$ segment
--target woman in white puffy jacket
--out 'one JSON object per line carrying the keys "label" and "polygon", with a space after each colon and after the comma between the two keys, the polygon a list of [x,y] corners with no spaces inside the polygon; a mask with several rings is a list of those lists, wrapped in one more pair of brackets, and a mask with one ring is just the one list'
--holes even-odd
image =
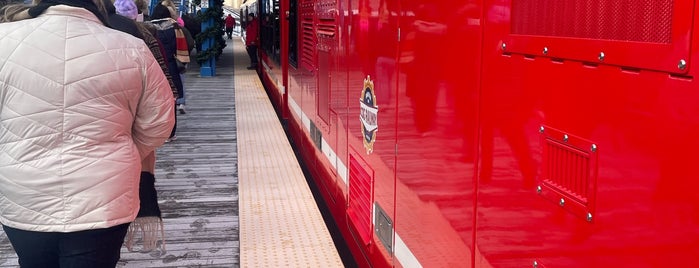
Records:
{"label": "woman in white puffy jacket", "polygon": [[115,267],[129,223],[133,221],[139,209],[139,181],[142,159],[167,139],[174,124],[174,101],[171,89],[160,67],[142,40],[107,27],[102,0],[44,0],[34,7],[8,6],[0,13],[0,91],[0,221],[16,252],[22,267]]}

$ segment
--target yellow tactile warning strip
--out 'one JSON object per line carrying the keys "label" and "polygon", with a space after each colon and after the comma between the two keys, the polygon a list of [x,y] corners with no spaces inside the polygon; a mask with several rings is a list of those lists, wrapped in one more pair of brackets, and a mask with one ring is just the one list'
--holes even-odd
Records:
{"label": "yellow tactile warning strip", "polygon": [[245,69],[250,61],[241,42],[232,42],[234,46],[235,64],[235,99],[237,119],[239,188],[240,252],[240,263],[242,267],[343,267],[336,249],[280,123],[255,71]]}

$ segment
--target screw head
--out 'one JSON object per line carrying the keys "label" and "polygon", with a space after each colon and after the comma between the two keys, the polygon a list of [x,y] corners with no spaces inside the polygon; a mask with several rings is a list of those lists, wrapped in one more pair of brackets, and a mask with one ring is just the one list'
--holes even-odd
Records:
{"label": "screw head", "polygon": [[548,52],[550,50],[546,47],[544,47],[542,52],[545,56]]}
{"label": "screw head", "polygon": [[564,206],[565,205],[565,201],[562,197],[559,202],[560,207],[561,206]]}
{"label": "screw head", "polygon": [[604,52],[600,52],[598,56],[599,61],[603,61],[605,58],[605,54]]}
{"label": "screw head", "polygon": [[538,268],[538,262],[536,261],[534,261],[532,266],[534,267],[532,268]]}
{"label": "screw head", "polygon": [[536,191],[538,192],[536,193],[541,193],[542,191],[542,187],[541,186],[537,186]]}
{"label": "screw head", "polygon": [[588,212],[587,215],[586,220],[589,222],[591,222],[593,217],[591,213]]}
{"label": "screw head", "polygon": [[592,152],[596,152],[597,148],[597,145],[596,144],[592,144],[591,146],[591,150]]}
{"label": "screw head", "polygon": [[506,46],[507,48],[506,43],[503,42],[501,45],[501,48],[503,51],[506,50]]}
{"label": "screw head", "polygon": [[678,68],[681,70],[682,70],[686,69],[687,65],[687,62],[683,59],[681,59],[678,64]]}
{"label": "screw head", "polygon": [[569,140],[569,136],[566,134],[564,134],[563,139],[564,142],[567,142]]}
{"label": "screw head", "polygon": [[540,133],[544,133],[545,128],[543,127],[545,126],[540,126],[539,131]]}

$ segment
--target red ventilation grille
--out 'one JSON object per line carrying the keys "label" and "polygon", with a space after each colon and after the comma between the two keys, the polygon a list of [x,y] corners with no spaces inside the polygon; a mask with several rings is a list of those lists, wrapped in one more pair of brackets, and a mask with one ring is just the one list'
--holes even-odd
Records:
{"label": "red ventilation grille", "polygon": [[558,204],[574,214],[591,221],[592,219],[596,189],[598,146],[592,142],[570,134],[548,127],[542,127],[540,130],[542,134],[543,157],[541,174],[537,191],[544,197]]}
{"label": "red ventilation grille", "polygon": [[671,44],[672,30],[673,0],[581,0],[577,1],[541,0],[513,0],[511,11],[511,30],[513,34],[562,37],[658,43]]}
{"label": "red ventilation grille", "polygon": [[301,46],[301,64],[308,70],[313,71],[315,67],[316,40],[314,32],[314,5],[313,1],[305,1],[301,3],[300,11],[301,15],[301,40],[300,38]]}
{"label": "red ventilation grille", "polygon": [[580,203],[585,204],[588,202],[588,198],[590,177],[590,158],[589,153],[583,152],[571,147],[553,140],[547,138],[544,150],[544,170],[543,174],[544,182],[556,188],[564,195]]}
{"label": "red ventilation grille", "polygon": [[316,15],[318,19],[317,27],[318,49],[320,51],[330,51],[335,45],[336,37],[335,39],[336,31],[336,17],[338,16],[337,1],[333,0],[326,0],[324,1],[319,1],[316,5]]}
{"label": "red ventilation grille", "polygon": [[373,187],[373,171],[367,172],[355,158],[354,156],[350,155],[349,182],[349,205],[347,210],[351,225],[352,225],[364,244],[368,244],[371,238],[372,230],[371,222]]}

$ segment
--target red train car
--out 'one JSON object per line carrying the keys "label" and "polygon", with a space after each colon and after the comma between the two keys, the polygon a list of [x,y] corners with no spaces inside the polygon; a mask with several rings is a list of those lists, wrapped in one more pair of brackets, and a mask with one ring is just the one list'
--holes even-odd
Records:
{"label": "red train car", "polygon": [[261,26],[260,74],[279,113],[289,123],[291,135],[360,266],[387,267],[699,267],[699,165],[699,86],[696,80],[699,41],[693,31],[699,23],[693,0],[584,0],[576,1],[452,0],[430,1],[402,0],[267,0],[245,4],[258,6]]}

